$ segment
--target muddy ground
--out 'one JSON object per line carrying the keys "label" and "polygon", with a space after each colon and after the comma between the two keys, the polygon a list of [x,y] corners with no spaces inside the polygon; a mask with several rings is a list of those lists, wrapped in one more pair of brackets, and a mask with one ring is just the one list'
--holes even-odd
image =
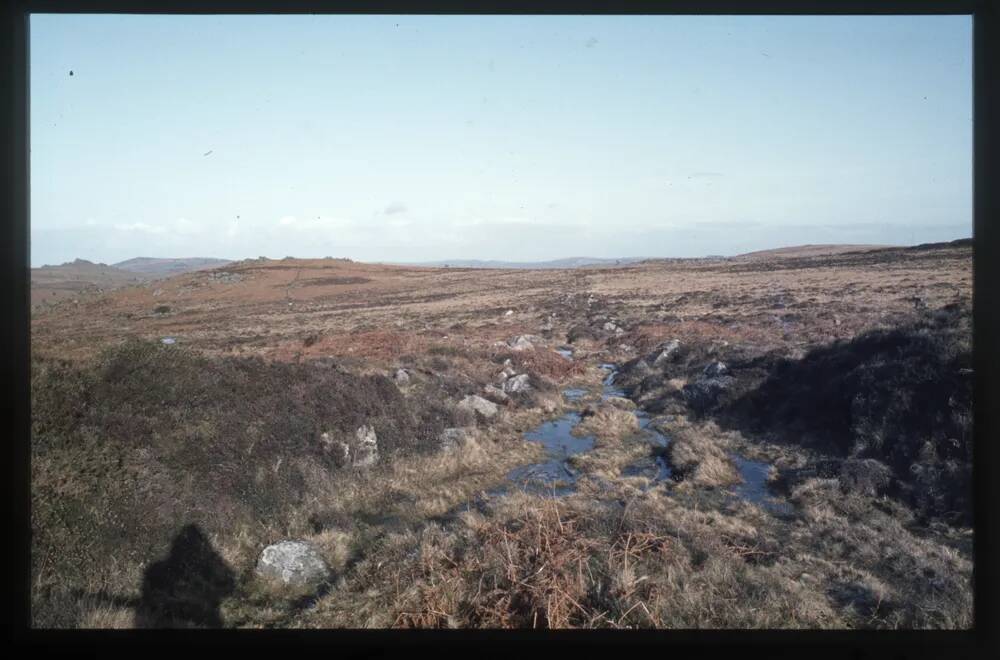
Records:
{"label": "muddy ground", "polygon": [[[967,242],[911,248],[783,251],[728,259],[672,260],[615,268],[540,271],[394,267],[335,260],[252,260],[56,304],[32,315],[33,618],[40,627],[120,627],[160,623],[244,627],[674,627],[961,628],[971,626],[971,246]],[[178,585],[155,605],[172,616],[151,619],[147,573],[195,524],[231,576],[223,591]],[[263,587],[253,571],[263,546],[288,537],[311,542],[332,569],[330,581],[314,594],[293,598]],[[563,478],[521,489],[509,477],[552,458],[537,434],[562,419],[586,449],[557,459]],[[368,430],[379,439],[377,456],[361,445]]]}

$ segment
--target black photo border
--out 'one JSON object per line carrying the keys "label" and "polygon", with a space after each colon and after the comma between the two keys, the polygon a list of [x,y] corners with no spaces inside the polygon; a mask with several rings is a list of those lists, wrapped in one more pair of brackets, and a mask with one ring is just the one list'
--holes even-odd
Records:
{"label": "black photo border", "polygon": [[[641,651],[635,646],[663,647],[664,653],[699,652],[702,647],[729,654],[737,644],[754,655],[793,657],[953,658],[1000,657],[998,626],[997,515],[1000,499],[997,456],[1000,360],[1000,307],[995,290],[998,280],[1000,229],[996,190],[1000,182],[997,159],[1000,63],[998,45],[997,0],[622,0],[492,0],[200,0],[7,0],[0,42],[0,77],[3,162],[0,179],[7,187],[2,216],[4,341],[3,368],[8,387],[2,405],[11,429],[3,445],[9,475],[6,501],[14,551],[6,563],[11,608],[4,620],[10,640],[19,646],[60,647],[68,651],[97,646],[134,653],[133,646],[153,644],[165,650],[177,644],[248,646],[270,653],[293,646],[316,646],[315,652],[366,656],[365,649],[395,647],[397,652],[432,651],[431,645],[452,644],[462,654],[559,653]],[[971,631],[777,631],[773,630],[693,631],[351,631],[56,631],[31,629],[29,605],[30,553],[30,318],[29,43],[28,16],[32,13],[266,14],[701,14],[734,15],[894,15],[930,14],[973,15],[974,140],[973,247],[974,457],[974,626]]]}

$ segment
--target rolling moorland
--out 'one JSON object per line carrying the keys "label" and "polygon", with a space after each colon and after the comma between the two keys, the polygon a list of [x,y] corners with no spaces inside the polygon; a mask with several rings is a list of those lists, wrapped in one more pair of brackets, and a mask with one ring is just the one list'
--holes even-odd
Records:
{"label": "rolling moorland", "polygon": [[624,265],[563,269],[504,269],[375,265],[336,259],[253,259],[82,294],[32,309],[32,618],[37,627],[347,627],[969,628],[972,624],[972,245],[966,241],[908,247],[804,246],[726,258],[652,260]]}
{"label": "rolling moorland", "polygon": [[30,296],[32,308],[49,306],[62,301],[78,299],[81,295],[98,294],[151,280],[202,269],[218,267],[227,264],[228,260],[199,258],[183,259],[157,259],[140,257],[110,265],[79,259],[59,265],[49,265],[31,269],[31,283]]}

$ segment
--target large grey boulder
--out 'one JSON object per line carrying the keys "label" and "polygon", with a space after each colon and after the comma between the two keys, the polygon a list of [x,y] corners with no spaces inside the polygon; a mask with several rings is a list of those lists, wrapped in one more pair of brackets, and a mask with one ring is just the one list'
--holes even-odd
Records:
{"label": "large grey boulder", "polygon": [[298,590],[316,590],[331,578],[331,571],[320,553],[308,542],[296,540],[285,540],[266,547],[261,554],[256,566],[255,572],[261,578],[286,587]]}
{"label": "large grey boulder", "polygon": [[401,368],[396,370],[393,378],[397,386],[404,386],[410,383],[410,376],[408,372],[404,369]]}
{"label": "large grey boulder", "polygon": [[514,376],[506,380],[503,385],[503,391],[508,394],[530,391],[531,387],[529,374],[519,374],[521,375]]}
{"label": "large grey boulder", "polygon": [[468,395],[462,399],[458,406],[458,408],[470,411],[485,418],[493,418],[499,411],[499,407],[494,403],[484,398],[477,395]]}

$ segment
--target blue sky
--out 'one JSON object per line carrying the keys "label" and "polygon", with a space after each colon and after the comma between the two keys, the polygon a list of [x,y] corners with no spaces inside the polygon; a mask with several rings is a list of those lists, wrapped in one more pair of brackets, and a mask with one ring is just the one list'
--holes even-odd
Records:
{"label": "blue sky", "polygon": [[31,265],[83,258],[110,263],[136,256],[295,257],[343,256],[365,261],[414,261],[463,258],[537,260],[574,256],[692,256],[728,254],[802,243],[919,243],[971,236],[972,168],[971,17],[311,16],[166,16],[34,15],[31,19]]}

